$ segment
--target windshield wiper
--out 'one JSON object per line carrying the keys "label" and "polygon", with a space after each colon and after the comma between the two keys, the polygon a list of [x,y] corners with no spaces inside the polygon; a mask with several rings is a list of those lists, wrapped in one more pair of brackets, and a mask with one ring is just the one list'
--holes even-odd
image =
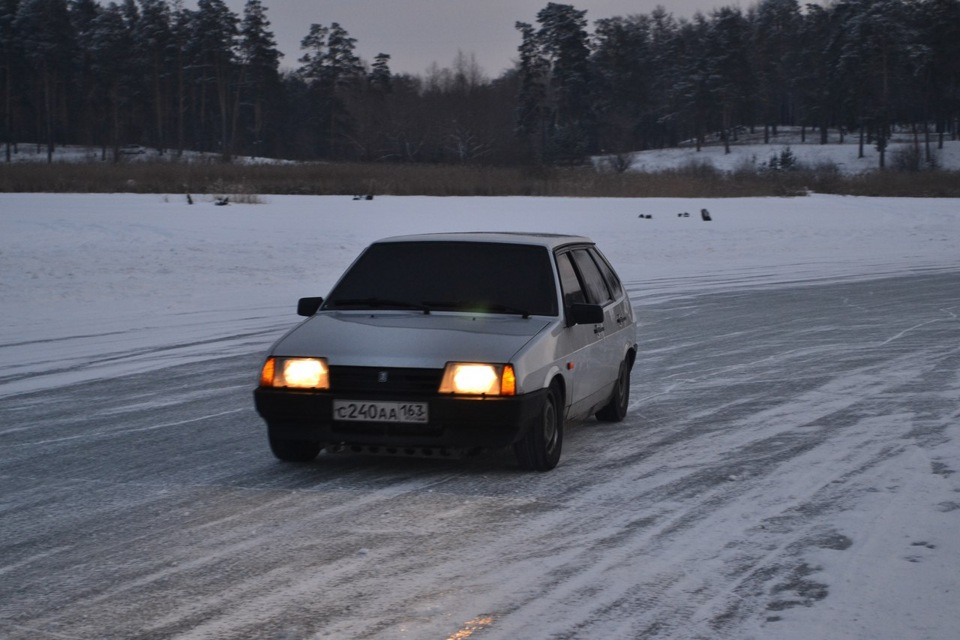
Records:
{"label": "windshield wiper", "polygon": [[493,313],[512,314],[521,315],[523,319],[528,319],[531,315],[529,311],[502,304],[498,304],[494,305],[489,305],[485,307],[485,310]]}
{"label": "windshield wiper", "polygon": [[377,309],[411,309],[421,311],[425,314],[430,314],[431,307],[425,304],[406,301],[375,297],[367,297],[365,298],[350,298],[333,300],[329,302],[330,308],[343,308],[347,307],[359,309],[364,309],[368,308]]}

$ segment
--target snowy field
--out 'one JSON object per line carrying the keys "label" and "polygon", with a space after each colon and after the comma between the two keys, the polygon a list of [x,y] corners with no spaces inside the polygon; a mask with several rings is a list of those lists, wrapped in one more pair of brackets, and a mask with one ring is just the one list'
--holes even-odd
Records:
{"label": "snowy field", "polygon": [[[680,169],[693,163],[710,165],[723,172],[769,167],[771,159],[788,149],[801,168],[814,169],[827,165],[833,166],[843,175],[853,175],[876,171],[879,165],[879,153],[873,144],[865,143],[861,158],[858,135],[847,135],[842,144],[836,131],[831,131],[828,144],[819,144],[818,132],[807,131],[805,141],[797,129],[782,128],[779,134],[771,137],[770,143],[762,144],[762,133],[746,134],[732,146],[729,155],[722,145],[715,141],[697,152],[692,146],[645,151],[635,154],[631,166],[636,171],[658,171],[666,169]],[[934,135],[931,139],[931,153],[937,168],[955,171],[960,170],[960,141],[946,139],[942,149],[937,148],[937,140]],[[922,154],[925,147],[922,136],[916,139],[908,132],[895,133],[887,150],[886,162],[888,167],[894,166],[895,156],[900,152],[918,149]]]}
{"label": "snowy field", "polygon": [[[469,230],[545,231],[580,234],[594,238],[634,288],[633,301],[640,306],[689,292],[880,277],[925,270],[960,267],[960,209],[956,200],[867,199],[821,196],[790,199],[727,199],[710,202],[665,199],[383,198],[360,202],[338,197],[265,197],[265,204],[218,207],[208,201],[189,206],[181,196],[0,194],[0,291],[5,342],[1,354],[5,367],[0,396],[116,373],[119,366],[133,371],[248,349],[262,331],[279,330],[295,319],[286,314],[301,296],[323,295],[364,246],[380,237],[408,233]],[[163,360],[137,358],[137,351],[167,347]],[[713,222],[700,221],[700,208],[709,208]]]}
{"label": "snowy field", "polygon": [[[698,201],[670,199],[410,198],[264,197],[261,205],[187,204],[180,196],[0,194],[0,546],[0,638],[113,638],[577,638],[953,640],[960,625],[960,280],[960,200],[878,199],[824,196]],[[583,234],[597,241],[627,285],[640,319],[640,349],[626,431],[593,424],[575,430],[559,467],[548,475],[516,475],[497,455],[457,464],[322,457],[305,468],[273,462],[250,397],[261,353],[294,322],[297,297],[324,294],[365,244],[388,235],[455,230],[538,231]],[[234,367],[221,387],[215,370],[225,363]],[[618,445],[604,449],[593,429]],[[128,443],[113,456],[106,442]],[[198,524],[198,511],[218,512]],[[204,442],[223,452],[206,456]]]}

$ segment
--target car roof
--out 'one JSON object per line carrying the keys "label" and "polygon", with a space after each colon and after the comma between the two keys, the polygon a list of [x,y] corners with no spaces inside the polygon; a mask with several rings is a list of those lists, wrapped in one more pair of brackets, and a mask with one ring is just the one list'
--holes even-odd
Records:
{"label": "car roof", "polygon": [[435,233],[388,237],[377,241],[377,243],[412,242],[479,242],[534,245],[542,246],[551,250],[564,246],[574,244],[595,244],[592,240],[584,236],[548,233],[500,232],[450,232],[448,233]]}

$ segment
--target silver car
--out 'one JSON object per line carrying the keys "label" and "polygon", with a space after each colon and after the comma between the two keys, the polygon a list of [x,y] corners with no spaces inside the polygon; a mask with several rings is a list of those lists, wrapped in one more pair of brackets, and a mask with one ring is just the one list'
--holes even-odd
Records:
{"label": "silver car", "polygon": [[621,421],[627,412],[631,371],[637,353],[634,311],[617,274],[590,239],[578,236],[500,233],[450,233],[388,238],[371,244],[349,267],[326,298],[302,298],[297,313],[309,318],[274,343],[262,368],[255,399],[257,410],[266,423],[271,451],[283,461],[311,461],[322,449],[406,455],[453,455],[468,451],[512,446],[521,468],[550,471],[560,460],[565,424],[595,415],[601,421]]}

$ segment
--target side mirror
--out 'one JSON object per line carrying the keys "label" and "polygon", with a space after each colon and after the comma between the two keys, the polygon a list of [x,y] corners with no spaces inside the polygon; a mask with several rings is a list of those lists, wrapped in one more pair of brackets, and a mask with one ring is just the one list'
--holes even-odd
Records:
{"label": "side mirror", "polygon": [[309,317],[314,316],[324,301],[322,297],[306,297],[304,298],[300,298],[298,302],[297,312],[299,316]]}
{"label": "side mirror", "polygon": [[580,303],[574,303],[571,307],[570,312],[570,316],[574,325],[581,324],[602,324],[604,321],[604,315],[602,307],[600,305]]}

